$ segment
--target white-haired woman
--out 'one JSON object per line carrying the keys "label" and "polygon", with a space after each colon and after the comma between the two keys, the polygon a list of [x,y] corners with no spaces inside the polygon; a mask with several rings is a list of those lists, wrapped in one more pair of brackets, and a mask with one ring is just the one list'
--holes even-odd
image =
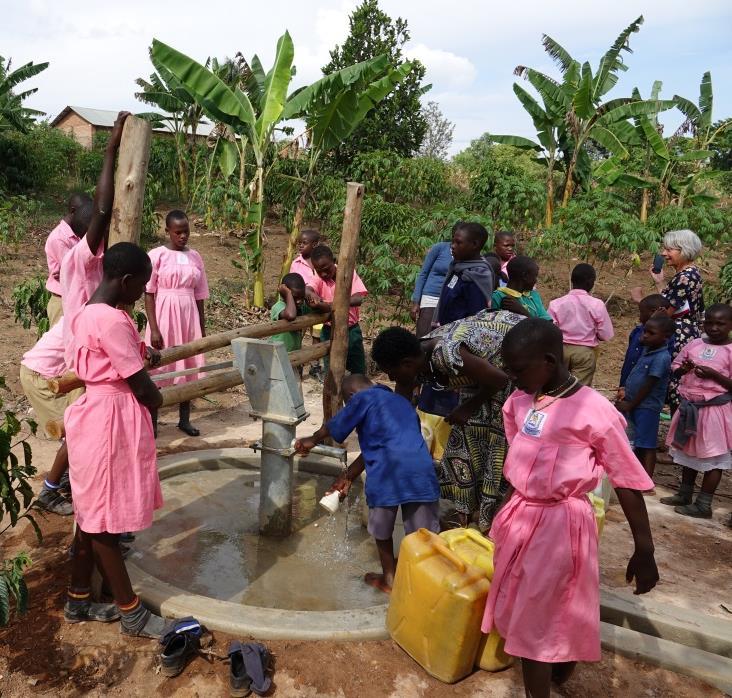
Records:
{"label": "white-haired woman", "polygon": [[[703,285],[701,274],[693,261],[701,254],[702,242],[692,230],[685,229],[667,232],[663,239],[661,254],[665,259],[667,264],[675,270],[674,275],[667,283],[663,271],[655,273],[651,269],[651,275],[657,289],[670,303],[669,314],[676,322],[676,328],[672,355],[674,358],[688,342],[701,336],[701,326],[704,314]],[[672,411],[676,410],[679,404],[678,385],[679,380],[672,377],[669,387],[668,398]],[[641,289],[633,289],[632,298],[639,302],[643,294]]]}

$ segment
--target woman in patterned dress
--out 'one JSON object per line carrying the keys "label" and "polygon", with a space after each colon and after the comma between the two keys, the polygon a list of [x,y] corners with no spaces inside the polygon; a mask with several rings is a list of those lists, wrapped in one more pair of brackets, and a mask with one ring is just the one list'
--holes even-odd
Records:
{"label": "woman in patterned dress", "polygon": [[503,423],[502,406],[514,387],[507,380],[502,388],[490,388],[486,382],[480,386],[464,375],[464,357],[460,354],[463,348],[476,357],[484,360],[497,369],[502,369],[501,346],[506,333],[525,317],[511,312],[487,310],[438,328],[423,339],[423,345],[428,352],[431,346],[430,362],[431,378],[446,387],[458,389],[460,405],[446,418],[451,425],[450,436],[438,469],[441,496],[453,503],[464,527],[477,512],[479,528],[483,531],[489,530],[494,515],[506,491],[503,469],[507,446]]}
{"label": "woman in patterned dress", "polygon": [[[692,230],[676,230],[665,234],[661,253],[667,264],[676,270],[674,276],[666,283],[663,271],[656,274],[651,269],[651,275],[658,291],[670,302],[669,315],[675,320],[676,326],[673,345],[672,358],[676,357],[681,350],[688,342],[701,336],[701,327],[704,316],[703,281],[699,270],[693,262],[701,254],[702,242]],[[678,390],[679,380],[672,375],[668,391],[668,400],[672,413],[678,408],[680,401]],[[632,296],[638,302],[643,293],[640,289],[634,289]]]}

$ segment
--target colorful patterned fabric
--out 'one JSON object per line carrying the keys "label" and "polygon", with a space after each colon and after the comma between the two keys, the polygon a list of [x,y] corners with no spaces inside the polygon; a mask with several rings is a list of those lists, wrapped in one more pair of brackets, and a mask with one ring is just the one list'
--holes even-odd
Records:
{"label": "colorful patterned fabric", "polygon": [[[495,392],[464,425],[453,425],[438,471],[438,477],[442,497],[451,501],[458,512],[469,515],[477,511],[479,515],[478,524],[482,531],[488,529],[499,504],[508,487],[502,475],[507,446],[503,423],[502,406],[514,387],[509,383],[504,390]],[[502,368],[500,349],[507,332],[525,317],[506,311],[491,311],[487,310],[439,328],[427,336],[441,339],[431,355],[431,365],[439,380],[447,383],[447,387],[458,388],[461,404],[479,393],[479,386],[470,383],[461,373],[463,361],[459,351],[463,345],[474,355],[487,360],[496,367]]]}

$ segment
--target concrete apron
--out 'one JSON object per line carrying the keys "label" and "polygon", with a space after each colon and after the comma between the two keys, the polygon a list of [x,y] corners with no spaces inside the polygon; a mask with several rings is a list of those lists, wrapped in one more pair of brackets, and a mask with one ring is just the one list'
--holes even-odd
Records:
{"label": "concrete apron", "polygon": [[[133,587],[148,607],[166,617],[180,617],[192,615],[209,628],[245,637],[264,639],[337,640],[352,641],[384,639],[389,638],[386,628],[386,604],[365,608],[340,611],[296,611],[264,608],[219,600],[189,592],[150,575],[128,559],[126,564]],[[259,469],[261,460],[248,449],[240,448],[202,450],[161,457],[158,462],[159,478],[163,480],[174,476],[199,470],[217,470],[223,467],[230,468]],[[331,459],[309,457],[295,460],[296,468],[306,472],[337,477],[342,471],[342,467]]]}
{"label": "concrete apron", "polygon": [[[683,674],[699,678],[727,693],[732,693],[732,623],[719,619],[699,616],[684,609],[641,598],[627,598],[604,589],[601,594],[601,640],[604,648]],[[344,641],[389,639],[385,623],[387,604],[343,611],[298,611],[270,609],[222,601],[191,593],[153,577],[128,560],[127,568],[136,591],[148,606],[167,617],[192,615],[209,628],[240,636],[267,639],[337,640]],[[223,448],[173,454],[159,459],[160,480],[184,473],[226,467],[259,468],[259,457],[242,448]],[[341,467],[328,459],[310,457],[295,462],[302,471],[335,476],[341,473]]]}

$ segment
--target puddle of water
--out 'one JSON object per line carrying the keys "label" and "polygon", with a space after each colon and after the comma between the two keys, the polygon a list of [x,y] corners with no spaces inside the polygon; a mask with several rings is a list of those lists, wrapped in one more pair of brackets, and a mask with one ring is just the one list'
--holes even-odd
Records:
{"label": "puddle of water", "polygon": [[[362,523],[363,495],[360,482],[356,483],[336,514],[329,516],[317,503],[334,478],[306,473],[296,473],[293,509],[294,533],[284,540],[260,537],[258,531],[259,476],[257,471],[224,469],[183,474],[162,481],[165,506],[158,512],[152,528],[138,534],[134,545],[133,560],[144,570],[157,578],[194,593],[249,605],[290,610],[343,610],[387,603],[387,596],[362,583],[365,572],[380,570],[375,544]],[[399,522],[395,531],[395,546],[399,544],[403,533]]]}

